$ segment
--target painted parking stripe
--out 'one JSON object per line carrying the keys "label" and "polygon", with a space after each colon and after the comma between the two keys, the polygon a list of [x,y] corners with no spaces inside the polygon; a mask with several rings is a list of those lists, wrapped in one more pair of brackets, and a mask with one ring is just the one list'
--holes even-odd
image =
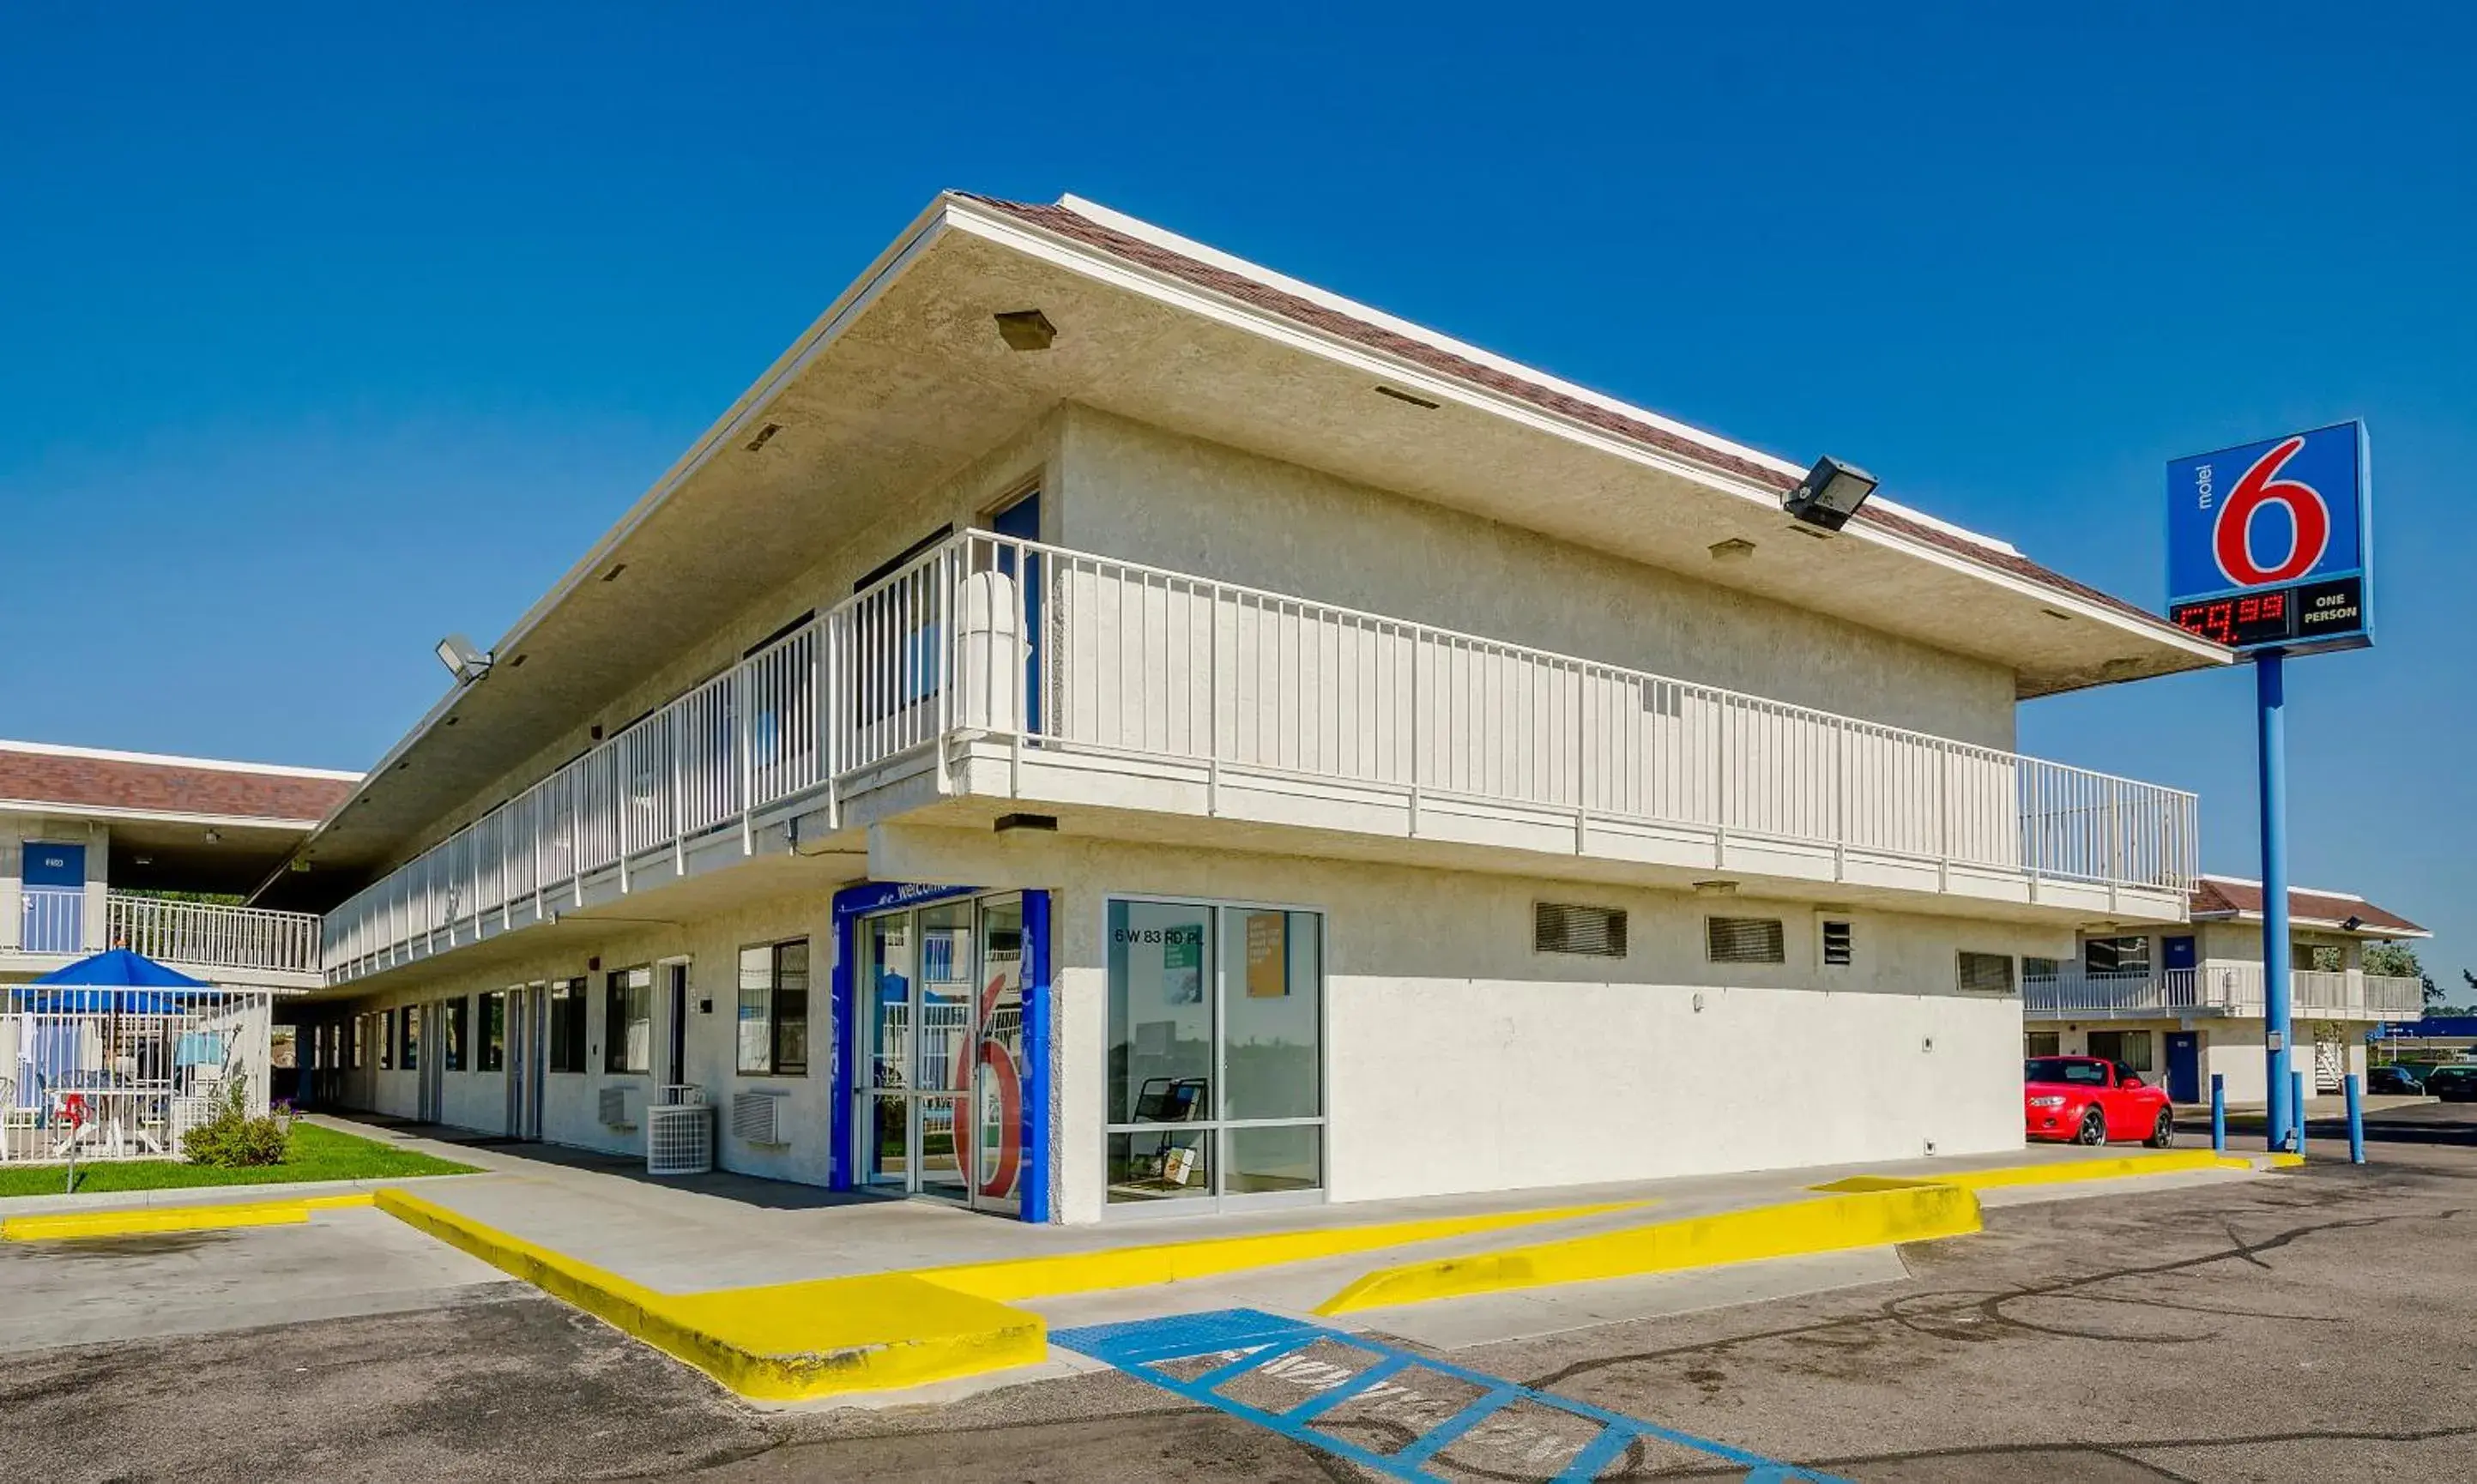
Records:
{"label": "painted parking stripe", "polygon": [[[1498,1422],[1490,1435],[1493,1446],[1523,1450],[1527,1461],[1556,1468],[1555,1484],[1587,1484],[1639,1439],[1666,1443],[1745,1470],[1747,1484],[1847,1484],[1837,1477],[1441,1361],[1366,1337],[1252,1310],[1237,1309],[1055,1331],[1050,1341],[1210,1407],[1399,1479],[1423,1484],[1445,1484],[1427,1463],[1462,1440],[1481,1438],[1492,1417],[1522,1401],[1595,1425],[1597,1431],[1578,1448],[1559,1438],[1510,1422]],[[1347,1402],[1383,1395],[1423,1405],[1431,1416],[1424,1430],[1398,1450],[1384,1452],[1319,1428],[1316,1420]],[[1413,1367],[1477,1387],[1480,1395],[1441,1416],[1432,1416],[1438,1406],[1393,1380]],[[1224,1386],[1254,1374],[1307,1387],[1311,1396],[1285,1410],[1271,1411],[1223,1395]],[[1344,1375],[1328,1374],[1339,1367],[1297,1359],[1319,1341],[1364,1356],[1365,1364]],[[1199,1360],[1218,1362],[1185,1379],[1163,1369],[1172,1362]]]}

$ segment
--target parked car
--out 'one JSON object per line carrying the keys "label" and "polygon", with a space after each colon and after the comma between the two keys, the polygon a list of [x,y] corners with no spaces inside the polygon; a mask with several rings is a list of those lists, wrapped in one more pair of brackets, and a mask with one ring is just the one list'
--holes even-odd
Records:
{"label": "parked car", "polygon": [[2155,1149],[2173,1144],[2174,1126],[2170,1101],[2164,1089],[2150,1085],[2124,1064],[2089,1056],[2032,1057],[2025,1062],[2025,1130],[2029,1139],[2096,1145],[2114,1140],[2140,1140]]}
{"label": "parked car", "polygon": [[2450,1064],[2437,1067],[2424,1078],[2424,1091],[2443,1101],[2477,1102],[2477,1064]]}
{"label": "parked car", "polygon": [[2417,1069],[2400,1063],[2370,1067],[2366,1079],[2366,1091],[2377,1094],[2419,1095],[2425,1092],[2425,1082],[2416,1073]]}

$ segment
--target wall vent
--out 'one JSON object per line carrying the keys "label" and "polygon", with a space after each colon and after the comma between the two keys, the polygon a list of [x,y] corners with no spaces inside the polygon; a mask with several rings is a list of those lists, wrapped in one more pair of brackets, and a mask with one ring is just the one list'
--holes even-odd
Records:
{"label": "wall vent", "polygon": [[731,1106],[731,1131],[734,1137],[747,1143],[765,1146],[780,1146],[788,1143],[782,1132],[781,1107],[784,1100],[779,1094],[740,1092],[734,1096]]}
{"label": "wall vent", "polygon": [[1852,926],[1850,922],[1826,920],[1822,925],[1822,947],[1823,962],[1828,966],[1848,966],[1854,962],[1854,942]]}
{"label": "wall vent", "polygon": [[1964,992],[2008,995],[2014,992],[2014,960],[2010,955],[1964,951],[1958,954],[1958,982]]}
{"label": "wall vent", "polygon": [[1535,903],[1535,952],[1570,953],[1617,958],[1627,956],[1627,916],[1622,910],[1572,903]]}
{"label": "wall vent", "polygon": [[1712,917],[1707,919],[1707,956],[1711,963],[1781,964],[1785,962],[1785,931],[1783,920],[1768,918]]}

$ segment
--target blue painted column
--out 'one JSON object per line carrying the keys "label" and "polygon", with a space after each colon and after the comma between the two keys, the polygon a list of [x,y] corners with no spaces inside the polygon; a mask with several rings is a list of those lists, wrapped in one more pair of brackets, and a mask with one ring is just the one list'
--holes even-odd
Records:
{"label": "blue painted column", "polygon": [[1022,899],[1023,964],[1023,1078],[1021,1110],[1023,1150],[1019,1207],[1020,1220],[1029,1223],[1051,1222],[1053,1173],[1056,1168],[1053,1121],[1055,997],[1052,892],[1026,890]]}
{"label": "blue painted column", "polygon": [[2366,1164],[2363,1123],[2362,1077],[2351,1072],[2344,1079],[2347,1115],[2348,1138],[2351,1164]]}
{"label": "blue painted column", "polygon": [[2257,655],[2260,825],[2264,900],[2264,959],[2265,986],[2266,1142],[2271,1150],[2293,1150],[2302,1145],[2302,1113],[2292,1098],[2290,1037],[2292,988],[2286,799],[2284,655],[2276,650]]}
{"label": "blue painted column", "polygon": [[2211,1076],[2210,1089],[2212,1142],[2214,1152],[2224,1154],[2227,1147],[2226,1128],[2225,1075],[2214,1073]]}

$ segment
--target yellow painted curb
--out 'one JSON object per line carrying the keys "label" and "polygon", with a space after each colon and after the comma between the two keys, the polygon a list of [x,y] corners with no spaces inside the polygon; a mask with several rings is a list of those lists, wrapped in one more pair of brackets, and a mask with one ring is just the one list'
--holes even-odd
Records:
{"label": "yellow painted curb", "polygon": [[992,1300],[1012,1300],[1165,1283],[1634,1209],[1652,1204],[1647,1200],[1632,1200],[1457,1217],[1340,1226],[1144,1246],[915,1270],[912,1275],[958,1292]]}
{"label": "yellow painted curb", "polygon": [[663,1294],[504,1232],[422,1198],[388,1188],[376,1197],[379,1208],[701,1370],[742,1397],[769,1400],[794,1400],[857,1391],[889,1390],[1045,1360],[1045,1325],[1038,1316],[898,1273],[688,1295]]}
{"label": "yellow painted curb", "polygon": [[1976,1197],[1952,1185],[1914,1185],[1902,1188],[1830,1195],[1463,1257],[1376,1270],[1354,1281],[1316,1308],[1323,1315],[1437,1299],[1969,1234],[1983,1229]]}
{"label": "yellow painted curb", "polygon": [[2263,1158],[2263,1164],[2258,1168],[2276,1169],[2289,1169],[2304,1167],[2308,1158],[2302,1153],[2284,1151],[2266,1153]]}
{"label": "yellow painted curb", "polygon": [[1979,1170],[1959,1170],[1903,1176],[1858,1175],[1812,1187],[1815,1191],[1837,1193],[1893,1190],[1927,1185],[1941,1185],[1975,1190],[2066,1183],[2097,1179],[2133,1177],[2210,1170],[2252,1170],[2252,1162],[2241,1157],[2220,1155],[2207,1150],[2172,1150],[2133,1155],[2053,1161]]}
{"label": "yellow painted curb", "polygon": [[313,1210],[372,1205],[374,1198],[367,1192],[253,1202],[50,1213],[0,1219],[0,1240],[20,1241],[92,1239],[177,1232],[307,1224]]}

